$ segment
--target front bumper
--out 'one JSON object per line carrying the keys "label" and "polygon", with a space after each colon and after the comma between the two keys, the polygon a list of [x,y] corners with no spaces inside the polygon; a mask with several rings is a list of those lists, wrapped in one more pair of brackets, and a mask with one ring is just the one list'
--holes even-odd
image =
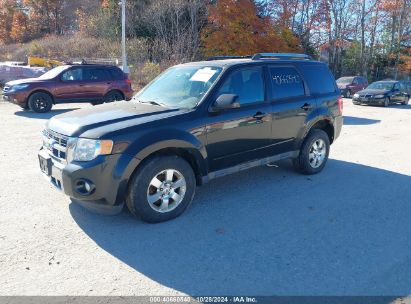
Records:
{"label": "front bumper", "polygon": [[385,97],[381,98],[368,97],[364,98],[360,97],[356,97],[352,99],[353,103],[361,104],[378,105],[383,105]]}
{"label": "front bumper", "polygon": [[25,107],[27,99],[27,94],[22,92],[8,92],[2,95],[3,100],[7,101],[20,106],[23,107]]}
{"label": "front bumper", "polygon": [[[46,178],[53,186],[67,195],[73,200],[97,209],[103,209],[112,208],[121,210],[123,204],[123,200],[119,198],[119,192],[120,180],[113,177],[116,164],[120,155],[99,156],[95,160],[88,162],[75,162],[67,164],[63,163],[48,153],[48,151],[42,148],[38,154],[41,171]],[[91,187],[85,189],[85,182]]]}

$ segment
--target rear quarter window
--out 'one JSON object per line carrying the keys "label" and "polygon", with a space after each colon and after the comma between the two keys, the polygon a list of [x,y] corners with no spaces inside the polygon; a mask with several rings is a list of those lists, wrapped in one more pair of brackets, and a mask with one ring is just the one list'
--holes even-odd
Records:
{"label": "rear quarter window", "polygon": [[118,68],[111,68],[108,70],[112,78],[112,79],[116,80],[120,80],[125,79],[125,75],[122,70],[121,70]]}
{"label": "rear quarter window", "polygon": [[336,89],[335,80],[327,66],[324,64],[303,64],[305,65],[300,65],[300,69],[302,73],[304,78],[308,84],[311,94],[316,94],[320,95],[325,94],[335,93]]}

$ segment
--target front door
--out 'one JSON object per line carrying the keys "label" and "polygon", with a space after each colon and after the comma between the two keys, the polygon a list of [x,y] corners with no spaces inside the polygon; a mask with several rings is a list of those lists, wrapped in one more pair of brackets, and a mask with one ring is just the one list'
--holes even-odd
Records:
{"label": "front door", "polygon": [[230,167],[248,161],[265,157],[269,155],[269,148],[272,143],[271,134],[271,125],[272,121],[271,106],[266,100],[264,75],[262,66],[254,66],[240,68],[233,71],[223,80],[222,84],[217,91],[214,100],[223,94],[234,94],[238,96],[238,100],[240,104],[239,108],[223,111],[217,114],[210,113],[208,119],[206,128],[207,132],[207,148],[210,171],[215,171]]}
{"label": "front door", "polygon": [[87,95],[87,89],[84,82],[83,75],[83,67],[74,67],[62,73],[61,77],[59,82],[54,89],[53,93],[57,101],[74,101],[85,98]]}

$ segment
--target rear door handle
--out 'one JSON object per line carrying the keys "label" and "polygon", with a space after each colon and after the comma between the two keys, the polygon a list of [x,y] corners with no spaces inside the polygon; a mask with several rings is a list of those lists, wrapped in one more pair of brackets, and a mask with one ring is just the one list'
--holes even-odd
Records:
{"label": "rear door handle", "polygon": [[258,120],[262,120],[266,115],[266,113],[258,112],[252,117]]}
{"label": "rear door handle", "polygon": [[310,104],[306,103],[302,106],[301,105],[301,109],[306,110],[304,111],[308,111],[312,109],[314,107]]}

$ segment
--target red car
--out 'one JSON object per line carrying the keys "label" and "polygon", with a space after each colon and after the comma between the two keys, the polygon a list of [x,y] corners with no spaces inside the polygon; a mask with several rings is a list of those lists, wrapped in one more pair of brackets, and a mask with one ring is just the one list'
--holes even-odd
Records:
{"label": "red car", "polygon": [[368,86],[368,82],[366,78],[362,76],[346,76],[348,77],[343,77],[339,78],[336,82],[338,87],[340,90],[342,95],[347,98],[351,98],[353,94],[364,89]]}
{"label": "red car", "polygon": [[67,65],[54,68],[38,78],[34,78],[11,81],[5,84],[3,91],[3,99],[16,104],[26,109],[30,109],[38,113],[42,113],[49,112],[54,104],[60,103],[83,102],[91,102],[93,105],[121,100],[131,100],[133,93],[131,82],[123,71],[117,67],[104,65]]}

